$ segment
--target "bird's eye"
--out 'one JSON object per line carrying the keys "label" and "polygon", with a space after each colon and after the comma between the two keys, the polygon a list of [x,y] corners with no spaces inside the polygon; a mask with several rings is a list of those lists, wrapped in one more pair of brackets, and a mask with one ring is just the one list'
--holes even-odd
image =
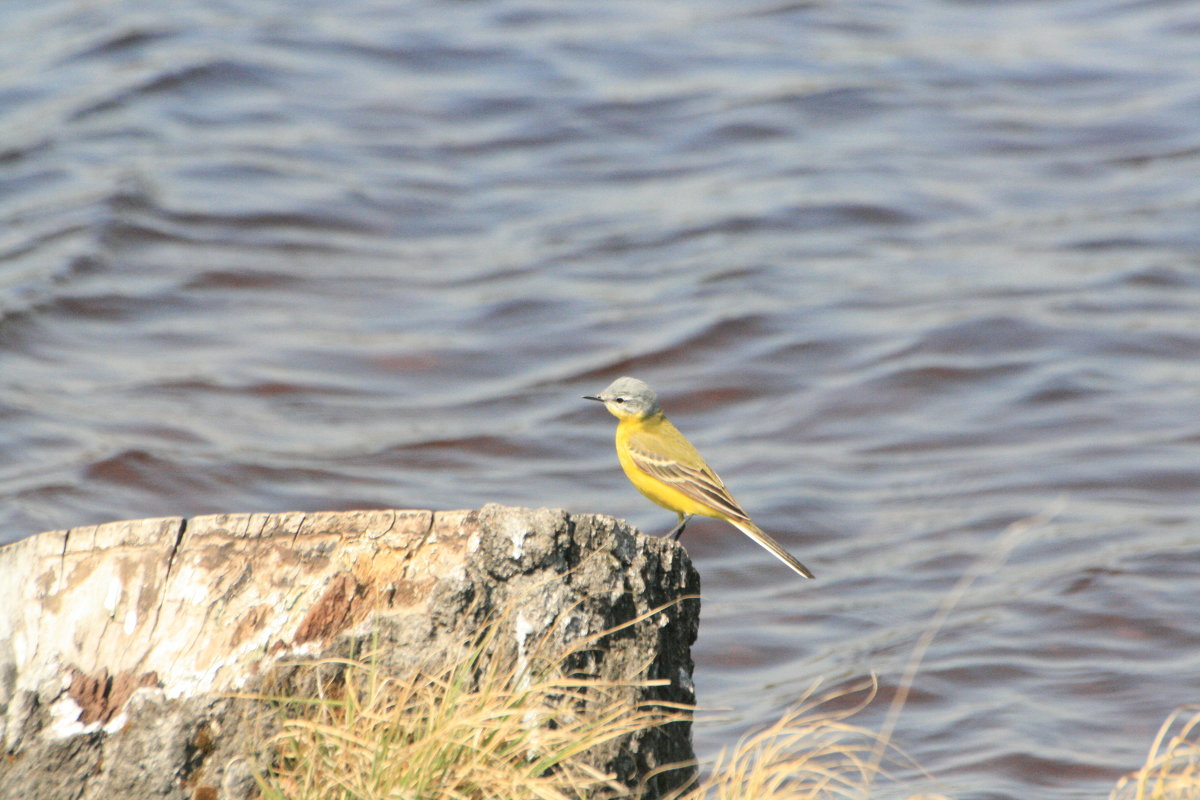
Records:
{"label": "bird's eye", "polygon": [[614,398],[616,403],[620,404],[624,402],[624,398],[620,397]]}

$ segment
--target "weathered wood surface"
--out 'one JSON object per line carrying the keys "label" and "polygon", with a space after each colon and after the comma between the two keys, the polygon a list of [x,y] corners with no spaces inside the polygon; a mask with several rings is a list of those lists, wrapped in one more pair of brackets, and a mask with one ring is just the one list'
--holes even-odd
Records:
{"label": "weathered wood surface", "polygon": [[[337,652],[338,642],[384,632],[397,666],[421,661],[437,643],[476,626],[490,611],[532,591],[523,624],[548,627],[559,613],[577,604],[573,637],[598,632],[698,589],[697,575],[675,543],[645,537],[607,517],[489,506],[479,511],[378,511],[227,515],[139,520],[44,533],[0,548],[0,738],[9,757],[0,757],[0,798],[194,797],[246,797],[252,790],[255,740],[237,727],[245,712],[234,709],[228,693],[249,689],[277,660]],[[604,660],[608,677],[628,677],[631,664],[649,665],[649,675],[676,679],[658,699],[691,702],[689,647],[696,634],[698,602],[681,603],[638,626],[625,654]],[[637,742],[618,769],[628,781],[647,768],[690,757],[690,733],[676,728],[685,741]]]}
{"label": "weathered wood surface", "polygon": [[[17,689],[39,689],[73,675],[71,687],[51,708],[62,733],[82,730],[91,721],[111,721],[125,698],[86,690],[105,674],[125,697],[150,675],[168,698],[240,688],[271,650],[302,654],[382,605],[393,611],[423,609],[434,582],[462,563],[469,533],[462,523],[469,512],[373,511],[311,514],[239,514],[127,521],[41,534],[3,548],[0,571],[0,642],[11,643],[11,661],[17,665]],[[16,733],[5,728],[6,743]]]}

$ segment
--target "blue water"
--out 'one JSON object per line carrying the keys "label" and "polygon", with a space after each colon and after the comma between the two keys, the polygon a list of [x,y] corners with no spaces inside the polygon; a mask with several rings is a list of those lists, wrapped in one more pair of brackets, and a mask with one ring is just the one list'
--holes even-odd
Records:
{"label": "blue water", "polygon": [[696,728],[697,749],[707,757],[798,701],[816,680],[834,688],[878,672],[882,697],[857,719],[876,728],[921,632],[963,574],[1007,545],[1002,533],[1014,522],[1046,514],[968,590],[932,644],[894,738],[932,777],[901,764],[892,795],[934,790],[959,799],[1103,798],[1120,775],[1137,767],[1170,709],[1200,697],[1200,619],[1195,602],[1200,556],[1200,6],[1174,2],[489,2],[56,2],[7,2],[0,48],[0,539],[116,519],[213,512],[372,507],[471,508],[490,501],[615,514],[660,534],[673,520],[627,486],[611,450],[611,417],[581,399],[624,373],[646,379],[748,510],[818,574],[806,584],[727,526],[696,521],[683,539],[703,575],[704,613],[696,654],[699,701],[721,711]]}

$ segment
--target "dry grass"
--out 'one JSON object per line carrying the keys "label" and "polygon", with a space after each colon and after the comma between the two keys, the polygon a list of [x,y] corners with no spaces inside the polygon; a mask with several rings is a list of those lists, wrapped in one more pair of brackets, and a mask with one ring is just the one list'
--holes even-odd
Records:
{"label": "dry grass", "polygon": [[1110,795],[1110,800],[1197,800],[1200,796],[1200,706],[1186,706],[1171,714],[1160,728],[1142,768],[1120,780]]}
{"label": "dry grass", "polygon": [[[275,738],[275,766],[259,780],[263,796],[272,800],[420,800],[461,798],[475,800],[558,800],[631,796],[626,788],[587,764],[579,755],[632,732],[687,718],[683,710],[631,702],[629,688],[662,685],[663,681],[612,682],[568,676],[560,666],[568,653],[551,660],[536,652],[517,658],[493,657],[498,626],[493,623],[464,655],[401,679],[384,675],[373,660],[326,660],[315,666],[337,677],[323,682],[317,697],[263,697],[278,708],[281,730]],[[579,640],[571,653],[594,647],[597,636]]]}
{"label": "dry grass", "polygon": [[[836,800],[840,798],[863,800],[869,797],[880,771],[877,759],[880,745],[879,735],[865,728],[851,724],[848,720],[872,702],[878,686],[872,680],[859,686],[818,696],[812,693],[773,724],[741,739],[734,748],[719,755],[711,773],[700,785],[683,795],[679,800]],[[845,699],[854,695],[862,696],[847,708]]]}
{"label": "dry grass", "polygon": [[[260,790],[268,800],[557,800],[638,797],[637,793],[598,772],[579,757],[593,748],[636,731],[691,717],[692,708],[643,707],[631,701],[628,688],[662,684],[650,681],[607,682],[564,675],[560,658],[487,659],[497,626],[490,626],[481,641],[462,657],[402,679],[386,677],[372,660],[328,660],[316,665],[327,674],[315,696],[259,698],[276,706],[281,728],[275,739],[275,767],[260,777]],[[831,800],[868,797],[877,771],[878,736],[847,721],[875,697],[874,680],[848,690],[808,697],[769,727],[744,737],[735,747],[719,756],[709,777],[675,794],[673,800]],[[600,635],[579,641],[577,649],[592,648]],[[590,713],[580,713],[586,696]]]}

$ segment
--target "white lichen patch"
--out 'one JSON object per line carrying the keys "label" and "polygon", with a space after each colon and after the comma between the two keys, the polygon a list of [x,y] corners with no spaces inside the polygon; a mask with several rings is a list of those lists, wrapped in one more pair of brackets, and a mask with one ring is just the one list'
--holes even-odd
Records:
{"label": "white lichen patch", "polygon": [[680,667],[679,669],[678,686],[688,692],[694,692],[695,688],[692,676],[686,668]]}
{"label": "white lichen patch", "polygon": [[125,711],[121,711],[112,718],[107,724],[103,725],[102,730],[106,733],[111,735],[120,731],[128,721],[128,715]]}
{"label": "white lichen patch", "polygon": [[114,574],[109,579],[103,603],[103,607],[110,619],[115,619],[123,593],[123,584],[119,576]]}
{"label": "white lichen patch", "polygon": [[511,535],[513,545],[511,558],[515,561],[520,561],[524,554],[524,546],[525,540],[529,532],[523,525],[512,532]]}
{"label": "white lichen patch", "polygon": [[519,613],[514,623],[514,637],[516,641],[517,661],[517,669],[520,677],[518,684],[519,688],[524,689],[528,688],[529,683],[528,666],[528,658],[526,648],[526,642],[528,638],[536,629],[523,613]]}
{"label": "white lichen patch", "polygon": [[90,733],[100,729],[100,725],[97,721],[86,725],[79,721],[83,709],[68,695],[62,694],[48,709],[52,721],[47,727],[47,737],[54,739],[62,739],[81,734]]}

